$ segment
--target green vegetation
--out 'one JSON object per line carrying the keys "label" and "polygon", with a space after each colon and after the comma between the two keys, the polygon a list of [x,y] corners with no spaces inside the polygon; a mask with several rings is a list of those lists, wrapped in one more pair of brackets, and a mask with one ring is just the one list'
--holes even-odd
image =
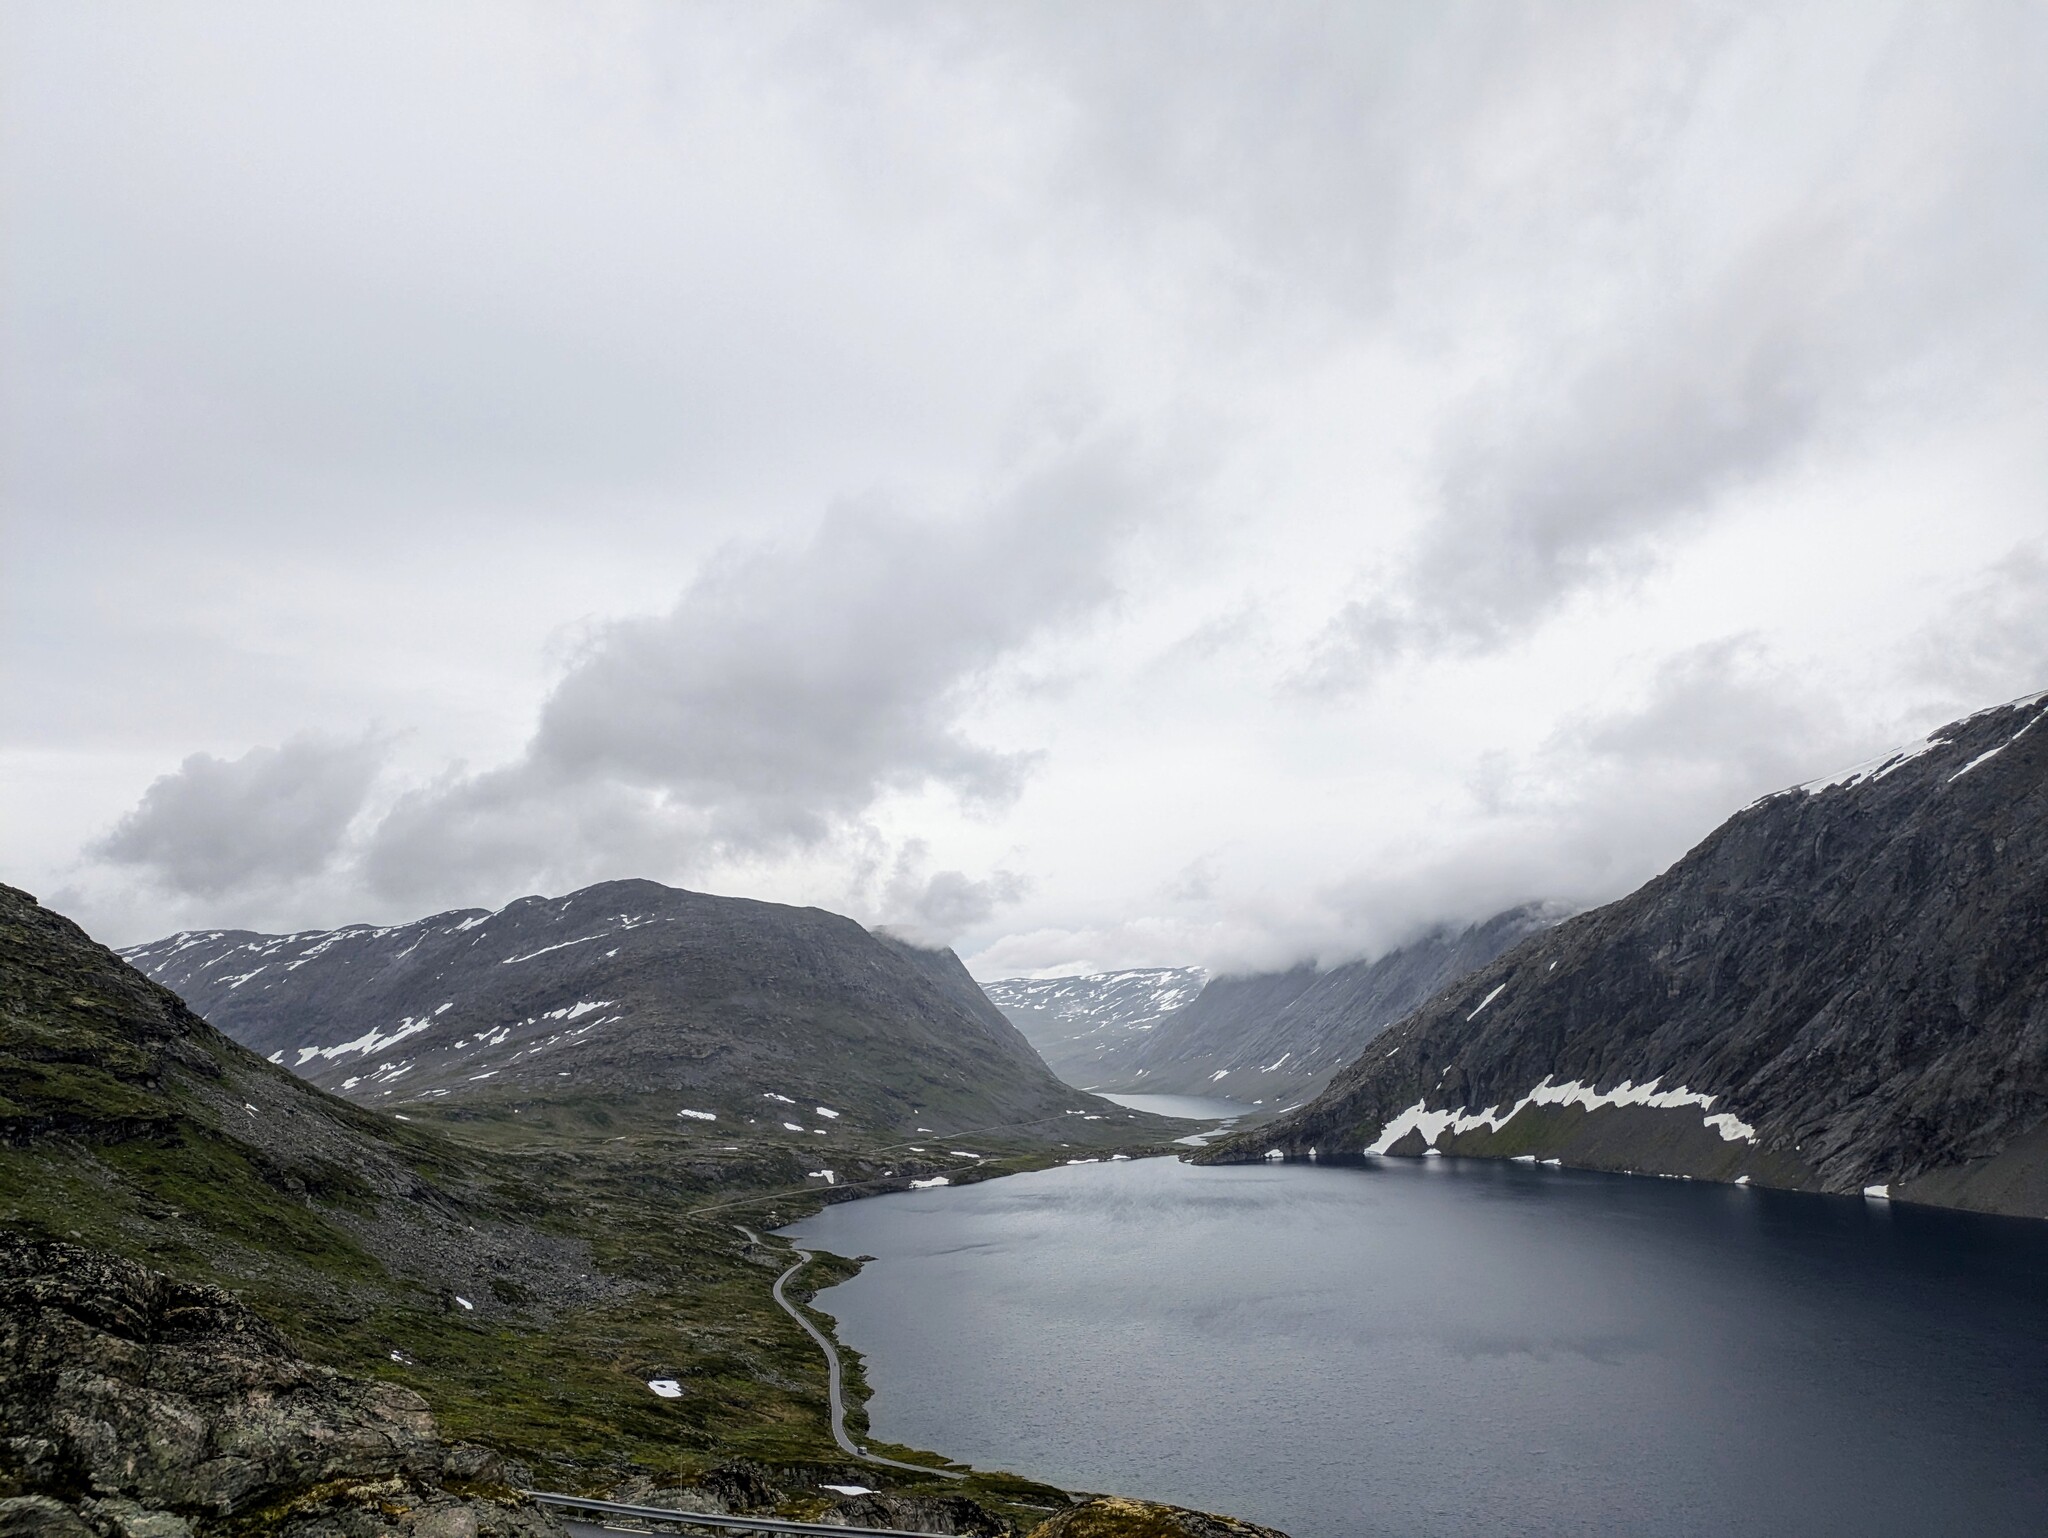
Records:
{"label": "green vegetation", "polygon": [[[822,1357],[769,1291],[791,1256],[780,1243],[752,1244],[739,1225],[765,1232],[834,1199],[939,1172],[963,1182],[1111,1150],[1130,1128],[1070,1118],[1051,1147],[1040,1129],[953,1128],[910,1145],[835,1127],[830,1146],[796,1145],[777,1126],[676,1127],[672,1104],[565,1094],[547,1101],[510,1095],[459,1109],[413,1102],[402,1120],[335,1100],[231,1043],[64,921],[0,887],[0,1225],[35,1236],[77,1239],[234,1292],[317,1362],[423,1393],[446,1435],[492,1447],[546,1486],[587,1493],[688,1484],[735,1458],[798,1473],[789,1486],[873,1479],[831,1441]],[[1029,1524],[1065,1502],[1062,1493],[1007,1474],[978,1472],[964,1482],[890,1472],[894,1489],[970,1495]],[[799,1301],[855,1273],[856,1262],[820,1255],[791,1288]],[[851,1422],[865,1437],[861,1359],[845,1351]],[[646,1385],[666,1377],[683,1385],[680,1398],[657,1398]],[[805,1166],[824,1157],[840,1182],[829,1190]],[[892,1448],[909,1461],[936,1461],[928,1451]]]}
{"label": "green vegetation", "polygon": [[[736,1225],[784,1223],[817,1205],[817,1190],[724,1185],[695,1167],[678,1139],[585,1146],[543,1139],[516,1150],[449,1142],[438,1163],[460,1167],[470,1155],[481,1178],[457,1195],[471,1216],[521,1217],[526,1228],[583,1244],[593,1273],[627,1289],[615,1302],[549,1307],[540,1287],[509,1274],[466,1311],[442,1288],[397,1274],[350,1231],[361,1224],[404,1221],[403,1211],[379,1210],[361,1178],[336,1169],[316,1196],[297,1170],[272,1165],[245,1144],[178,1117],[159,1138],[0,1148],[0,1224],[53,1237],[75,1237],[229,1289],[286,1331],[309,1357],[344,1370],[404,1383],[427,1395],[447,1435],[486,1444],[531,1466],[537,1479],[579,1490],[607,1489],[629,1476],[681,1484],[736,1456],[775,1466],[843,1467],[826,1419],[823,1364],[815,1346],[771,1301],[770,1284],[789,1257],[751,1248]],[[855,1263],[822,1255],[792,1290],[799,1301],[855,1273]],[[1044,1491],[997,1475],[975,1487],[1001,1500]],[[978,1176],[1051,1162],[1039,1149],[968,1173]],[[773,1149],[749,1149],[733,1172],[775,1168]],[[645,1387],[655,1377],[683,1382],[683,1397],[663,1401]],[[865,1395],[857,1352],[845,1352],[853,1402]]]}

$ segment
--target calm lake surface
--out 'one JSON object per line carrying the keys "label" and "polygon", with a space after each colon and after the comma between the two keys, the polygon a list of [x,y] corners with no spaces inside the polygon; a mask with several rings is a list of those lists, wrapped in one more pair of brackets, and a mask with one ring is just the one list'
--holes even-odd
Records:
{"label": "calm lake surface", "polygon": [[1708,1185],[1455,1160],[1203,1169],[1159,1159],[1083,1166],[838,1205],[785,1231],[832,1251],[879,1258],[819,1301],[866,1360],[875,1435],[1081,1489],[1116,1491],[1234,1513],[1305,1538],[1471,1538],[1475,1535],[2015,1535],[2048,1534],[2048,1225]]}

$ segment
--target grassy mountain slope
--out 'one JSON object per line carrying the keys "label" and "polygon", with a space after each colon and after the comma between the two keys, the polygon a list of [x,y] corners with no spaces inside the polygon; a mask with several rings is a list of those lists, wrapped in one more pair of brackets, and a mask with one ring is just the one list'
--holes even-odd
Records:
{"label": "grassy mountain slope", "polygon": [[[730,1134],[718,1151],[671,1130],[585,1137],[492,1122],[489,1140],[454,1137],[331,1096],[217,1033],[182,1002],[20,891],[0,886],[0,1233],[33,1243],[72,1242],[143,1262],[186,1284],[220,1286],[290,1338],[313,1363],[423,1394],[445,1434],[491,1447],[541,1482],[573,1490],[686,1483],[736,1455],[851,1483],[860,1478],[831,1444],[817,1349],[771,1301],[768,1286],[784,1257],[749,1245],[730,1220],[772,1225],[828,1194],[783,1136]],[[942,1170],[958,1181],[1013,1167],[1016,1142],[945,1139],[985,1155],[972,1161],[935,1147],[927,1157],[874,1142],[843,1148],[839,1194],[866,1177],[887,1187]],[[998,1502],[1038,1488],[994,1474],[969,1482],[969,1491]],[[840,1262],[822,1261],[805,1272],[799,1294],[846,1274]],[[646,1388],[653,1378],[679,1379],[683,1396],[662,1400]]]}

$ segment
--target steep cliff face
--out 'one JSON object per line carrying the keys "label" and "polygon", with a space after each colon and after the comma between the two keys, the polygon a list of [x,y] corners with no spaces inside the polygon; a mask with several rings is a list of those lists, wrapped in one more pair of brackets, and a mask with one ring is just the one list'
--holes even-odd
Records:
{"label": "steep cliff face", "polygon": [[1514,943],[1564,916],[1565,908],[1529,903],[1463,929],[1437,929],[1380,956],[1322,970],[1306,964],[1284,971],[1212,978],[1192,1002],[1159,1020],[1150,1031],[1109,1044],[1095,1056],[1089,1077],[1076,1082],[1119,1092],[1223,1095],[1272,1107],[1310,1097],[1384,1029],[1453,981],[1492,960]]}
{"label": "steep cliff face", "polygon": [[1539,934],[1443,992],[1384,1035],[1308,1106],[1274,1126],[1207,1151],[1205,1159],[1432,1152],[1553,1159],[1582,1166],[1682,1174],[2048,1216],[2048,695],[1984,711],[1859,769],[1773,795],[1738,813],[1671,869],[1629,897]]}
{"label": "steep cliff face", "polygon": [[388,1110],[416,1101],[522,1103],[596,1098],[630,1119],[636,1103],[672,1122],[680,1106],[722,1119],[915,1132],[917,1125],[1015,1124],[1104,1108],[1059,1082],[948,951],[921,951],[828,912],[681,891],[645,881],[618,881],[553,899],[525,898],[495,913],[462,910],[388,928],[363,926],[279,936],[230,931],[180,935],[123,952],[132,963],[177,992],[230,1036],[335,1093]]}

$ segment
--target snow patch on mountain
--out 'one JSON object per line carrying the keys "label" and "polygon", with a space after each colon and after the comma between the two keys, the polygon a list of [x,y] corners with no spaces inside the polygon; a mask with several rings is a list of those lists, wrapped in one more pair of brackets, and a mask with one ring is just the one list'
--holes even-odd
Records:
{"label": "snow patch on mountain", "polygon": [[1065,977],[1004,979],[984,984],[983,990],[1000,1009],[1028,1009],[1047,1014],[1058,1021],[1089,1025],[1128,1025],[1149,1021],[1191,1002],[1199,994],[1207,975],[1201,968],[1136,969]]}
{"label": "snow patch on mountain", "polygon": [[[1599,1091],[1576,1080],[1554,1085],[1549,1074],[1502,1115],[1497,1104],[1475,1112],[1466,1107],[1430,1109],[1424,1098],[1386,1122],[1364,1152],[1384,1155],[1412,1132],[1420,1135],[1426,1146],[1433,1148],[1447,1133],[1454,1136],[1482,1128],[1497,1134],[1528,1105],[1576,1105],[1590,1112],[1613,1106],[1639,1106],[1663,1110],[1694,1108],[1708,1112],[1718,1096],[1701,1094],[1681,1086],[1670,1090],[1660,1089],[1661,1077],[1639,1084],[1627,1079],[1610,1091]],[[1703,1116],[1703,1124],[1727,1141],[1757,1142],[1756,1129],[1729,1112]]]}

